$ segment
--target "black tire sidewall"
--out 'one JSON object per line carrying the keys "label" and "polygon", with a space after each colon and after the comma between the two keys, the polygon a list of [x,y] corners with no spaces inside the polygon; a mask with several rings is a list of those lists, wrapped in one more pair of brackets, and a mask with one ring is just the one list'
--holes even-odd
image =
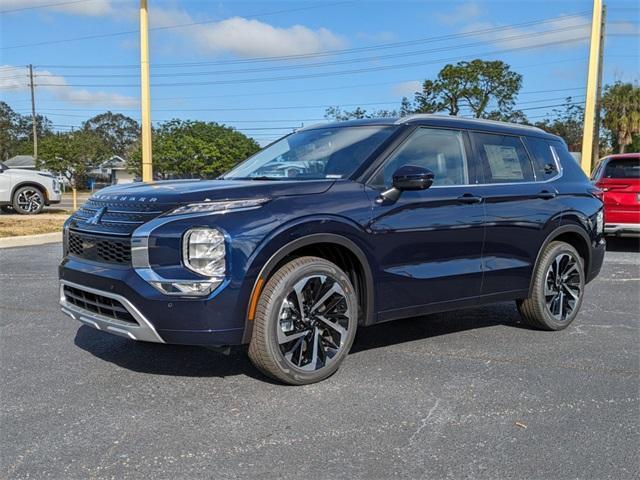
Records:
{"label": "black tire sidewall", "polygon": [[[22,215],[35,215],[41,213],[44,207],[44,203],[45,199],[42,190],[36,187],[29,186],[25,186],[20,188],[15,191],[12,202],[12,206],[15,212]],[[17,199],[20,193],[25,190],[35,190],[41,199],[41,203],[40,208],[36,211],[32,212],[26,211],[19,207]]]}
{"label": "black tire sidewall", "polygon": [[[536,295],[539,308],[544,317],[543,322],[550,328],[554,330],[561,330],[565,328],[573,322],[580,311],[584,296],[585,283],[584,262],[582,258],[578,253],[575,248],[568,244],[563,242],[555,242],[550,249],[546,251],[543,259],[536,273],[539,277],[538,281],[536,282],[538,290]],[[581,293],[577,304],[568,318],[564,321],[560,322],[554,318],[552,314],[550,313],[546,304],[544,293],[544,289],[547,272],[551,264],[557,256],[563,253],[567,253],[574,257],[580,266],[579,272]]]}
{"label": "black tire sidewall", "polygon": [[[267,341],[265,342],[271,358],[278,367],[280,375],[286,378],[290,383],[301,384],[313,383],[331,376],[339,367],[348,353],[354,340],[357,327],[358,309],[357,299],[354,288],[346,274],[334,264],[323,259],[317,258],[312,262],[304,264],[284,276],[275,286],[273,294],[266,302]],[[290,293],[296,283],[304,277],[319,274],[329,276],[338,282],[344,290],[350,311],[353,312],[347,332],[347,338],[341,350],[329,365],[318,370],[309,372],[297,368],[289,363],[284,357],[280,350],[277,338],[278,319],[279,309],[286,296]]]}

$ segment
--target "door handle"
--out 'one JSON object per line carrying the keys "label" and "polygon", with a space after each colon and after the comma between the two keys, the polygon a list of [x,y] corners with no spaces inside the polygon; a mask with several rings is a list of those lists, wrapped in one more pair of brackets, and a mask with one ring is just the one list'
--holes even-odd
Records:
{"label": "door handle", "polygon": [[540,192],[539,191],[538,198],[545,199],[552,199],[556,197],[558,195],[554,192],[548,191],[546,190],[544,190]]}
{"label": "door handle", "polygon": [[482,202],[482,197],[479,197],[469,193],[467,193],[457,198],[458,201],[462,203],[469,204],[473,204]]}

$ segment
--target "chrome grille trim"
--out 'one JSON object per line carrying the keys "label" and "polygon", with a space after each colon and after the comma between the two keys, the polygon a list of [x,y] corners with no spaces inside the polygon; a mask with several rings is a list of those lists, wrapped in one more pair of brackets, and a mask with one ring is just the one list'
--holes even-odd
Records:
{"label": "chrome grille trim", "polygon": [[[72,318],[99,330],[135,340],[159,343],[166,343],[157,332],[155,328],[129,300],[120,295],[92,288],[61,280],[60,285],[60,296],[59,303],[63,312]],[[65,286],[95,295],[112,299],[120,303],[127,312],[137,323],[132,323],[119,320],[77,306],[69,301],[65,292]]]}

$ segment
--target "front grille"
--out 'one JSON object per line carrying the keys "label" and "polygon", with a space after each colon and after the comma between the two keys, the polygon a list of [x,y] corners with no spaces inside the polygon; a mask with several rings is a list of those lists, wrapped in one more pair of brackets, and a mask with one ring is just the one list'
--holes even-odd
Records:
{"label": "front grille", "polygon": [[77,211],[72,215],[70,227],[85,232],[89,233],[124,236],[129,236],[135,229],[171,208],[171,205],[152,203],[147,204],[141,203],[117,202],[105,201],[90,199]]}
{"label": "front grille", "polygon": [[73,231],[69,231],[68,246],[68,253],[77,257],[88,260],[119,265],[128,265],[131,261],[131,245],[129,239],[119,238],[110,238],[102,236],[84,234]]}
{"label": "front grille", "polygon": [[63,291],[66,301],[84,310],[101,315],[117,323],[121,323],[139,325],[135,319],[123,305],[118,300],[65,285]]}

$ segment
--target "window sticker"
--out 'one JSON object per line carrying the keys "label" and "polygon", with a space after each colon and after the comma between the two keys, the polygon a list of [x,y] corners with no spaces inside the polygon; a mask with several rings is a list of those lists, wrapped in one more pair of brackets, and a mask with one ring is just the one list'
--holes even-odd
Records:
{"label": "window sticker", "polygon": [[494,180],[524,180],[524,174],[517,154],[517,150],[514,146],[491,145],[485,144],[484,148],[488,161],[491,172],[491,175]]}

